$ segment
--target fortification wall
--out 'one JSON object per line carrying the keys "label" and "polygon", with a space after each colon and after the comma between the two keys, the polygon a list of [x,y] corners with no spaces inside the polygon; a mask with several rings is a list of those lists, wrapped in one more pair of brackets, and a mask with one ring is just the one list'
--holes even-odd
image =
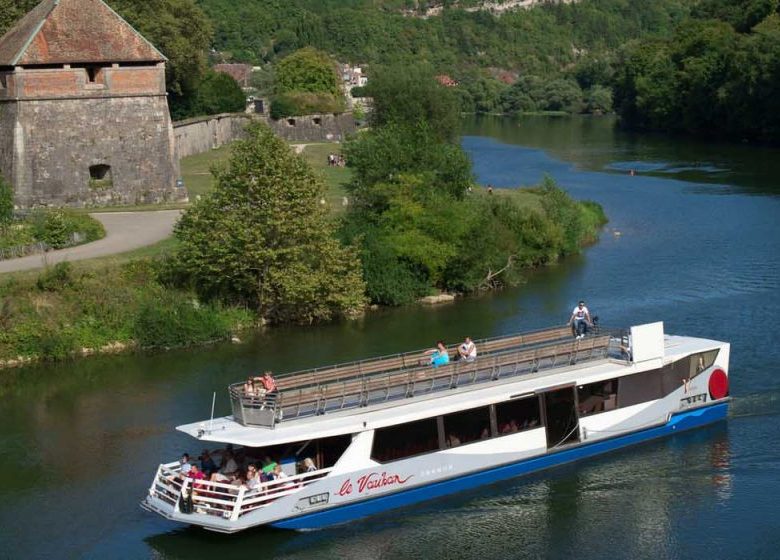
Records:
{"label": "fortification wall", "polygon": [[179,157],[184,157],[209,151],[243,137],[246,125],[253,121],[259,121],[271,127],[277,135],[290,142],[310,142],[343,141],[347,135],[356,132],[354,120],[351,112],[339,115],[315,115],[296,117],[275,121],[263,115],[249,114],[224,114],[191,119],[174,123],[174,132]]}
{"label": "fortification wall", "polygon": [[[78,206],[144,204],[186,200],[186,189],[175,186],[179,176],[178,161],[175,154],[175,143],[165,96],[39,100],[23,100],[16,103],[17,123],[14,168],[15,203],[22,208],[40,206]],[[95,169],[103,171],[98,179],[94,175]],[[5,136],[7,131],[1,130],[0,136]]]}
{"label": "fortification wall", "polygon": [[173,127],[178,156],[180,158],[206,152],[243,137],[245,128],[252,120],[252,116],[245,114],[222,114],[174,122]]}

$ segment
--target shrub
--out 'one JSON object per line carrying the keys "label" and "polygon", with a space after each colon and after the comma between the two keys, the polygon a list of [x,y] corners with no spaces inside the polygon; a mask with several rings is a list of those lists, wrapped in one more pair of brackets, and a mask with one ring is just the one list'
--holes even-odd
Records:
{"label": "shrub", "polygon": [[61,209],[35,212],[31,219],[34,237],[55,249],[63,248],[78,242],[92,242],[105,236],[105,231],[101,223],[87,215]]}
{"label": "shrub", "polygon": [[13,194],[13,190],[10,184],[7,182],[0,175],[0,227],[10,224],[13,218],[14,207]]}
{"label": "shrub", "polygon": [[73,275],[72,265],[68,262],[60,262],[53,266],[45,269],[38,277],[36,284],[37,288],[42,291],[55,292],[61,291],[65,288],[72,286],[75,282]]}
{"label": "shrub", "polygon": [[169,291],[147,295],[142,302],[133,326],[133,338],[143,347],[173,347],[213,341],[226,338],[230,335],[233,324],[233,319],[230,313],[224,311],[219,307],[211,305],[202,305],[196,300],[184,293]]}

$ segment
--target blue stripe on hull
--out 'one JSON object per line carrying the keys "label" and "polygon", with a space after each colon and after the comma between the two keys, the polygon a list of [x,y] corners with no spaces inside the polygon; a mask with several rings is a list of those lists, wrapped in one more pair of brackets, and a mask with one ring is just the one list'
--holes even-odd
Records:
{"label": "blue stripe on hull", "polygon": [[273,527],[288,529],[314,529],[345,522],[378,513],[387,510],[409,505],[484,485],[527,474],[543,469],[602,454],[617,449],[686,430],[703,426],[726,418],[728,403],[721,403],[715,405],[677,414],[665,425],[606,440],[583,445],[535,458],[486,470],[396,493],[272,523]]}

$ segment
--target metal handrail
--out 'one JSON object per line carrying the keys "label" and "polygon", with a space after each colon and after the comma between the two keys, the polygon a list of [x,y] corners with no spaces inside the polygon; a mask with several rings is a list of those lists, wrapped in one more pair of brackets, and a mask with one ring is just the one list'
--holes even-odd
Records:
{"label": "metal handrail", "polygon": [[221,517],[235,521],[240,516],[269,505],[282,497],[295,493],[312,483],[326,476],[332,471],[332,467],[299,474],[280,479],[263,482],[256,488],[251,490],[225,483],[205,480],[194,480],[181,475],[179,462],[160,465],[149,492],[177,509],[184,490],[191,490],[194,508],[194,513]]}
{"label": "metal handrail", "polygon": [[[523,364],[531,364],[524,369],[531,372],[560,366],[565,356],[570,364],[609,356],[617,357],[613,342],[624,337],[624,330],[608,330],[601,328],[591,336],[581,340],[573,339],[564,343],[557,341],[498,350],[486,355],[481,354],[476,362],[455,362],[437,369],[417,364],[413,367],[403,367],[368,373],[352,373],[347,376],[309,383],[280,392],[278,399],[274,404],[273,421],[255,424],[271,427],[283,417],[287,419],[324,413],[335,408],[341,409],[365,406],[373,402],[390,400],[392,395],[410,397],[421,391],[418,386],[428,384],[427,392],[504,378],[518,374]],[[234,406],[234,416],[244,423],[244,410],[235,410],[235,404],[242,408],[241,384],[230,385],[230,392]],[[338,408],[327,404],[335,399],[342,401]],[[383,391],[384,399],[371,395]],[[595,346],[597,338],[603,341],[601,345]],[[503,369],[512,369],[511,373],[505,373]],[[285,394],[290,405],[285,406]],[[444,379],[449,379],[449,383],[440,383]],[[309,395],[308,401],[303,399],[304,395]]]}

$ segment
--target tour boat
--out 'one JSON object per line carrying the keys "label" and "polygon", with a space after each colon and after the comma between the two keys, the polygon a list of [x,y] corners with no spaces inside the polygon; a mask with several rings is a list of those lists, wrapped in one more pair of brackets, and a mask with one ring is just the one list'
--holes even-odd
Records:
{"label": "tour boat", "polygon": [[615,330],[597,329],[577,339],[568,326],[477,341],[478,357],[433,368],[423,352],[411,352],[276,376],[277,390],[258,397],[239,382],[228,387],[233,415],[177,427],[198,440],[198,448],[230,447],[240,465],[278,463],[285,474],[248,489],[245,485],[195,480],[182,474],[180,461],[161,464],[141,506],[168,519],[227,534],[262,525],[301,530],[330,526],[592,456],[725,419],[729,400],[728,366],[730,345],[724,342],[665,334],[662,322]]}

